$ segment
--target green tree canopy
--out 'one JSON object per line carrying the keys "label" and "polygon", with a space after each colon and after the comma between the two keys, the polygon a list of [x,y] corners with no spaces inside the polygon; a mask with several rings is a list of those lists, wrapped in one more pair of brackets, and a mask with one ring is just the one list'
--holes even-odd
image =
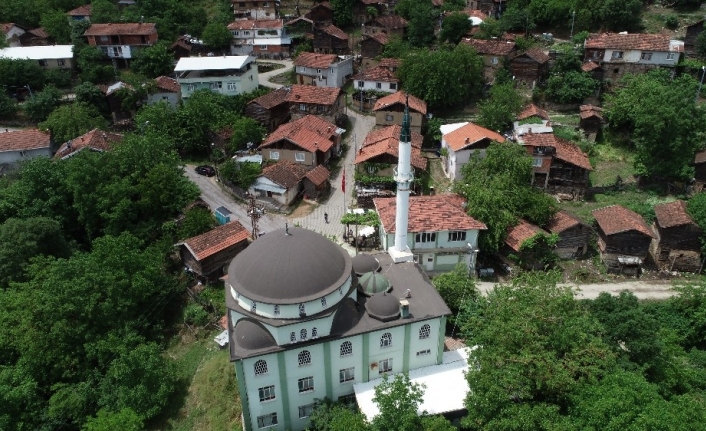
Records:
{"label": "green tree canopy", "polygon": [[489,129],[500,132],[511,126],[516,117],[519,113],[523,104],[523,98],[515,89],[513,83],[499,84],[491,86],[489,98],[483,101],[479,104],[478,123]]}
{"label": "green tree canopy", "polygon": [[63,44],[71,43],[71,27],[64,12],[60,10],[53,10],[43,14],[41,18],[40,24],[55,41],[56,43]]}
{"label": "green tree canopy", "polygon": [[205,44],[214,49],[228,49],[233,39],[233,36],[225,24],[218,22],[209,22],[205,28],[202,37]]}
{"label": "green tree canopy", "polygon": [[347,27],[353,23],[353,2],[346,0],[331,0],[330,2],[333,12],[333,21],[336,26],[341,27]]}
{"label": "green tree canopy", "polygon": [[548,79],[546,93],[547,97],[551,100],[560,103],[577,103],[581,102],[586,98],[594,94],[600,83],[592,78],[588,72],[571,71],[554,74]]}
{"label": "green tree canopy", "polygon": [[0,91],[0,120],[7,120],[13,118],[16,114],[18,110],[18,105],[16,101],[7,95],[6,91]]}
{"label": "green tree canopy", "polygon": [[27,114],[33,121],[38,122],[44,121],[58,106],[62,95],[60,91],[55,86],[48,86],[38,93],[34,93],[34,96],[24,103],[23,108]]}
{"label": "green tree canopy", "polygon": [[179,239],[187,239],[204,233],[216,227],[216,221],[214,216],[210,210],[200,207],[194,207],[187,211],[179,227],[178,235]]}
{"label": "green tree canopy", "polygon": [[427,47],[433,43],[435,39],[434,29],[435,29],[438,16],[438,11],[434,9],[430,0],[407,0],[413,2],[414,6],[409,9],[407,21],[409,21],[406,33],[407,40],[413,47]]}
{"label": "green tree canopy", "polygon": [[50,131],[55,141],[59,143],[63,143],[75,138],[95,128],[103,129],[107,127],[107,122],[94,107],[80,103],[73,103],[75,104],[61,106],[55,109],[48,117],[45,121],[39,124],[40,129]]}
{"label": "green tree canopy", "polygon": [[17,60],[0,58],[0,81],[4,87],[11,92],[15,92],[29,86],[33,92],[37,92],[43,88],[45,77],[44,72],[36,61],[26,60]]}
{"label": "green tree canopy", "polygon": [[169,51],[167,42],[160,41],[152,46],[137,51],[131,63],[131,68],[136,72],[148,78],[155,78],[162,75],[166,75],[170,73],[174,70],[174,59],[173,54]]}
{"label": "green tree canopy", "polygon": [[461,40],[471,28],[471,23],[468,16],[464,13],[460,12],[453,12],[444,18],[441,31],[439,36],[439,40],[454,44],[458,44]]}
{"label": "green tree canopy", "polygon": [[96,416],[89,419],[80,430],[84,431],[112,431],[118,429],[126,431],[142,431],[144,428],[143,421],[132,409],[126,408],[116,412],[112,412],[105,409],[99,410]]}
{"label": "green tree canopy", "polygon": [[109,110],[104,93],[99,87],[90,82],[84,82],[76,86],[75,86],[73,90],[76,97],[76,102],[93,107],[104,116],[109,115]]}

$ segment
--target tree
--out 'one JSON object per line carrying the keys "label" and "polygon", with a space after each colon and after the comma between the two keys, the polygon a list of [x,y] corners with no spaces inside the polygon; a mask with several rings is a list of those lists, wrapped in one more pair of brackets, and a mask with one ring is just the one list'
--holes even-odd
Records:
{"label": "tree", "polygon": [[233,153],[238,150],[241,150],[246,148],[248,144],[252,144],[253,148],[257,148],[262,141],[266,133],[266,131],[258,121],[247,117],[239,117],[232,123],[233,134],[230,140],[229,150]]}
{"label": "tree", "polygon": [[97,110],[102,115],[106,116],[109,115],[109,110],[104,93],[100,88],[90,82],[84,82],[76,86],[75,86],[73,90],[76,98],[76,102],[87,106],[91,106]]}
{"label": "tree", "polygon": [[202,37],[205,44],[211,48],[216,49],[228,49],[233,39],[233,36],[225,24],[214,22],[209,22],[205,28]]}
{"label": "tree", "polygon": [[[173,55],[169,50],[166,42],[160,41],[154,45],[137,51],[131,63],[131,68],[136,72],[148,78],[155,78],[162,75],[166,75],[172,72],[174,68],[174,59]],[[229,32],[229,36],[232,37]]]}
{"label": "tree", "polygon": [[229,181],[241,189],[247,190],[252,184],[262,173],[262,169],[259,164],[250,162],[239,163],[229,160],[220,168],[221,175],[225,180]]}
{"label": "tree", "polygon": [[353,2],[346,0],[331,0],[330,2],[333,13],[333,21],[336,26],[341,27],[347,27],[353,23]]}
{"label": "tree", "polygon": [[0,81],[5,88],[13,93],[29,87],[35,92],[41,90],[44,85],[44,72],[36,61],[26,60],[17,60],[0,58]]}
{"label": "tree", "polygon": [[409,13],[407,32],[406,31],[407,39],[412,46],[417,47],[426,47],[432,44],[435,39],[434,31],[438,14],[432,6],[431,0],[423,0],[414,2],[414,6]]}
{"label": "tree", "polygon": [[640,28],[641,22],[642,2],[639,0],[604,0],[603,4],[600,9],[600,15],[605,26],[614,31],[635,30]]}
{"label": "tree", "polygon": [[680,179],[690,179],[693,175],[692,163],[694,154],[700,147],[706,132],[706,107],[695,104],[695,97],[699,82],[686,74],[672,80],[668,70],[654,70],[645,74],[624,76],[621,87],[612,94],[606,95],[605,110],[609,128],[615,132],[627,132],[636,150],[635,166],[638,173],[644,175]]}
{"label": "tree", "polygon": [[55,141],[59,143],[63,143],[75,138],[95,128],[103,129],[107,127],[107,122],[94,107],[80,103],[76,103],[69,105],[64,105],[57,108],[51,113],[45,121],[39,124],[40,129],[50,131]]}
{"label": "tree", "polygon": [[12,119],[16,115],[18,108],[18,104],[3,91],[0,91],[0,120],[5,120]]}
{"label": "tree", "polygon": [[94,83],[110,82],[116,79],[116,73],[112,66],[105,65],[103,62],[106,57],[104,53],[96,46],[85,45],[78,50],[75,54],[77,61],[78,68],[80,69],[80,76],[83,81]]}
{"label": "tree", "polygon": [[452,314],[449,320],[455,320],[455,317],[462,307],[468,301],[473,301],[479,294],[476,288],[474,279],[470,277],[469,271],[465,264],[459,263],[452,272],[443,273],[433,278],[433,282],[434,286],[451,310]]}
{"label": "tree", "polygon": [[347,405],[339,403],[332,403],[325,399],[323,402],[318,403],[310,417],[312,431],[367,431],[369,428],[365,421],[365,417],[359,412]]}
{"label": "tree", "polygon": [[552,75],[547,82],[546,96],[551,100],[560,103],[576,103],[581,102],[587,97],[594,94],[600,83],[592,78],[588,72],[572,71],[566,72]]}
{"label": "tree", "polygon": [[544,269],[552,269],[559,259],[559,257],[555,250],[555,246],[559,239],[557,234],[548,235],[540,232],[522,242],[520,246],[519,253],[515,259],[520,267],[533,267],[538,264]]}
{"label": "tree", "polygon": [[[687,211],[702,230],[704,232],[706,232],[706,194],[698,193],[691,198],[687,203]],[[706,235],[702,235],[701,241],[702,243],[702,250],[706,245]]]}
{"label": "tree", "polygon": [[497,131],[503,131],[512,124],[522,107],[523,101],[522,97],[515,89],[513,83],[491,86],[489,98],[481,102],[479,106],[478,123],[489,129]]}
{"label": "tree", "polygon": [[480,91],[482,81],[482,61],[473,49],[466,45],[459,45],[451,49],[442,49],[437,51],[421,50],[415,51],[403,59],[399,72],[400,77],[406,91],[426,101],[430,107],[434,108],[457,105],[467,101],[470,96]]}
{"label": "tree", "polygon": [[470,29],[471,25],[469,18],[465,13],[459,12],[453,12],[444,18],[441,31],[439,36],[439,40],[454,44],[458,44]]}
{"label": "tree", "polygon": [[481,23],[479,27],[479,31],[475,36],[481,39],[489,39],[501,37],[504,31],[503,26],[501,23],[493,18],[488,18]]}
{"label": "tree", "polygon": [[34,96],[24,103],[23,107],[28,116],[35,122],[40,122],[46,120],[49,115],[55,110],[60,101],[62,94],[56,87],[51,86],[47,86],[40,92],[34,94]]}
{"label": "tree", "polygon": [[485,157],[473,155],[462,171],[463,179],[455,184],[455,191],[467,199],[468,214],[486,224],[488,229],[480,238],[481,249],[490,252],[498,250],[503,243],[508,229],[516,224],[519,218],[524,218],[538,225],[544,225],[550,220],[556,210],[553,200],[539,190],[530,185],[532,170],[532,161],[522,146],[492,143],[487,150]]}
{"label": "tree", "polygon": [[120,14],[116,4],[108,0],[94,0],[91,2],[92,8],[91,22],[96,23],[108,23],[115,22],[119,21]]}
{"label": "tree", "polygon": [[47,32],[54,39],[56,43],[63,44],[67,44],[71,42],[71,27],[67,19],[66,13],[60,10],[53,10],[43,14],[41,18],[41,25]]}
{"label": "tree", "polygon": [[194,207],[187,211],[186,214],[179,227],[178,235],[179,239],[187,239],[204,233],[216,227],[216,221],[212,213],[207,209],[199,207]]}
{"label": "tree", "polygon": [[89,418],[82,428],[81,431],[112,431],[118,429],[126,431],[142,431],[144,428],[143,421],[131,408],[125,408],[117,412],[112,412],[105,409],[98,410],[96,417]]}
{"label": "tree", "polygon": [[706,57],[706,31],[701,31],[697,37],[695,44],[696,46],[696,51],[699,57],[704,58]]}

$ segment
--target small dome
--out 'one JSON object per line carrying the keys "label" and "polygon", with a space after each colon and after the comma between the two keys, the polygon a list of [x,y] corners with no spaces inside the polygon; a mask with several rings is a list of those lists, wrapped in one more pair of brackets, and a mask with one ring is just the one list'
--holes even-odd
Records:
{"label": "small dome", "polygon": [[391,285],[388,279],[382,275],[378,273],[372,272],[368,272],[359,277],[359,285],[362,292],[367,296],[371,296],[378,293],[389,292],[391,289]]}
{"label": "small dome", "polygon": [[399,303],[397,298],[392,295],[390,295],[383,293],[378,293],[368,299],[365,305],[367,313],[372,317],[383,322],[394,320],[399,316]]}
{"label": "small dome", "polygon": [[380,265],[376,258],[370,255],[366,254],[360,254],[362,255],[355,256],[352,260],[353,269],[356,274],[359,275],[370,272],[376,272],[380,270]]}
{"label": "small dome", "polygon": [[260,324],[254,321],[247,319],[240,319],[237,323],[234,329],[233,339],[242,348],[250,350],[257,350],[276,346],[277,345],[272,335]]}
{"label": "small dome", "polygon": [[342,335],[354,327],[359,322],[359,313],[355,302],[350,298],[348,298],[341,302],[333,320],[331,331],[331,335]]}

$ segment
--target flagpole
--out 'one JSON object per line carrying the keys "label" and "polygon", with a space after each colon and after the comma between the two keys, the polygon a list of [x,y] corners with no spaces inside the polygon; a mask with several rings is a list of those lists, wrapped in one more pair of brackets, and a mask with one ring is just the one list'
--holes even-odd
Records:
{"label": "flagpole", "polygon": [[346,205],[346,193],[345,189],[346,181],[346,173],[345,164],[343,168],[342,181],[341,186],[343,194],[343,199],[344,217],[346,213],[347,212]]}

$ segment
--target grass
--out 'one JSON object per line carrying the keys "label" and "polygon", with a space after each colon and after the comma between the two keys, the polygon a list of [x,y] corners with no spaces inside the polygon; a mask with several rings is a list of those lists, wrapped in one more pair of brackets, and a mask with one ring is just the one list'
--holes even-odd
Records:
{"label": "grass", "polygon": [[614,146],[608,143],[604,143],[594,145],[594,155],[590,158],[594,169],[590,174],[591,184],[595,186],[602,186],[614,184],[618,175],[625,182],[633,182],[635,173],[634,166],[634,154],[624,148]]}
{"label": "grass", "polygon": [[451,190],[451,183],[449,179],[445,176],[442,165],[442,159],[438,158],[429,158],[428,161],[428,167],[431,179],[431,185],[434,186],[436,193],[443,193],[447,192]]}
{"label": "grass", "polygon": [[[659,33],[663,31],[668,32],[673,35],[673,38],[683,38],[685,35],[685,27],[703,18],[703,12],[698,7],[682,8],[667,8],[657,4],[650,5],[643,9],[643,32],[648,33]],[[666,18],[670,15],[676,15],[679,20],[679,27],[675,30],[666,29]]]}

